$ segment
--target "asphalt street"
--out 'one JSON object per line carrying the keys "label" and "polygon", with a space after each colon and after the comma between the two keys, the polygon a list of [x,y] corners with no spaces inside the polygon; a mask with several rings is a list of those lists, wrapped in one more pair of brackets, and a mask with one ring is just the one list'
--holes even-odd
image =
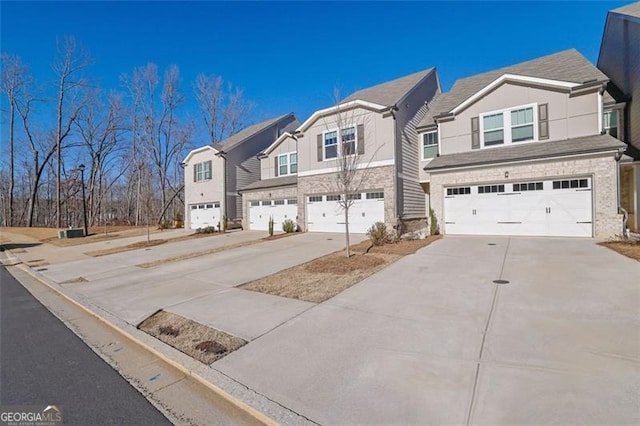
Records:
{"label": "asphalt street", "polygon": [[98,356],[80,339],[43,306],[8,273],[4,267],[0,267],[0,405],[55,405],[62,409],[63,424],[94,425],[110,424],[151,425],[172,424],[134,388]]}

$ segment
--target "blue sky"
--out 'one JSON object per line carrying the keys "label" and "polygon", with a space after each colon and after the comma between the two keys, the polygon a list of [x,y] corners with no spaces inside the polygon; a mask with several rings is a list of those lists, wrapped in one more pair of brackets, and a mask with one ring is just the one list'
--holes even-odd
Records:
{"label": "blue sky", "polygon": [[292,111],[303,121],[315,110],[330,106],[333,87],[339,86],[344,96],[356,90],[434,66],[438,68],[443,90],[448,90],[456,79],[570,48],[576,48],[592,62],[596,62],[607,11],[630,1],[579,2],[258,2],[1,2],[0,6],[1,22],[1,50],[19,55],[39,80],[51,80],[56,37],[71,34],[90,51],[96,62],[88,73],[106,89],[119,88],[119,76],[149,62],[157,63],[161,69],[173,64],[180,66],[184,91],[191,94],[191,82],[198,73],[216,74],[244,89],[246,97],[256,103],[254,121]]}

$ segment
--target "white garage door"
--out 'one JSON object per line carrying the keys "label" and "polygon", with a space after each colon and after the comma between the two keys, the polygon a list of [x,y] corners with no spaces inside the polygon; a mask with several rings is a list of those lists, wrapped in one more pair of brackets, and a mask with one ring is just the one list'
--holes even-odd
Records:
{"label": "white garage door", "polygon": [[590,178],[577,178],[502,184],[497,184],[474,186],[465,186],[446,188],[444,203],[445,233],[450,234],[536,236],[571,236],[592,237],[592,190]]}
{"label": "white garage door", "polygon": [[190,228],[193,229],[203,228],[211,226],[218,227],[220,220],[220,202],[211,202],[213,203],[194,204],[190,206]]}
{"label": "white garage door", "polygon": [[[307,214],[307,223],[308,231],[313,232],[345,232],[345,226],[344,212],[339,203],[339,195],[321,195],[316,196],[308,196],[306,208]],[[384,222],[384,192],[365,192],[352,195],[353,203],[349,210],[349,226],[350,232],[357,233],[366,233],[369,228],[376,222]]]}
{"label": "white garage door", "polygon": [[251,201],[249,208],[249,228],[253,230],[268,230],[269,219],[273,217],[275,231],[282,231],[282,224],[285,220],[290,219],[297,223],[297,199],[277,199],[279,200],[257,201]]}

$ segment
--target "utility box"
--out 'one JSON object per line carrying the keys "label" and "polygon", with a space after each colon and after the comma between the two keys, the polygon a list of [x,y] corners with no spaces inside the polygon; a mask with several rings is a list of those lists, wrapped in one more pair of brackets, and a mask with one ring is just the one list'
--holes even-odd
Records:
{"label": "utility box", "polygon": [[58,234],[58,238],[60,239],[73,238],[77,238],[84,237],[84,229],[80,228],[68,228],[70,229],[59,230]]}

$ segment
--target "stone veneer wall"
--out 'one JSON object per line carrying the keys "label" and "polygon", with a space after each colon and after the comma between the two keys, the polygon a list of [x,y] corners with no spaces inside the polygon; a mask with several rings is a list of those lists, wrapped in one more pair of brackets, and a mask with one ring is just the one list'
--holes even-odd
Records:
{"label": "stone veneer wall", "polygon": [[[451,172],[431,172],[431,202],[439,223],[444,225],[443,214],[443,187],[447,186],[472,185],[492,182],[507,183],[525,180],[546,180],[576,176],[592,177],[592,181],[594,205],[594,221],[595,225],[594,234],[595,238],[605,238],[620,234],[622,230],[622,215],[618,214],[616,164],[613,154],[607,154],[606,156],[578,157],[571,159],[542,161],[517,164],[494,165],[487,167]],[[446,226],[442,226],[444,233],[446,233]],[[504,179],[507,171],[509,178]]]}
{"label": "stone veneer wall", "polygon": [[242,226],[244,230],[249,229],[249,214],[250,202],[255,200],[262,201],[278,199],[298,199],[298,191],[296,186],[287,186],[285,187],[279,187],[269,188],[252,191],[243,192],[242,195],[243,211]]}
{"label": "stone veneer wall", "polygon": [[[384,191],[384,198],[385,223],[391,231],[396,222],[394,176],[394,170],[393,166],[384,166],[382,167],[370,168],[365,171],[360,171],[357,173],[366,173],[359,192]],[[306,229],[306,197],[310,195],[319,195],[337,193],[338,189],[336,182],[336,173],[326,173],[310,176],[298,176],[298,210],[299,224],[304,232]],[[360,180],[360,175],[355,178]]]}

